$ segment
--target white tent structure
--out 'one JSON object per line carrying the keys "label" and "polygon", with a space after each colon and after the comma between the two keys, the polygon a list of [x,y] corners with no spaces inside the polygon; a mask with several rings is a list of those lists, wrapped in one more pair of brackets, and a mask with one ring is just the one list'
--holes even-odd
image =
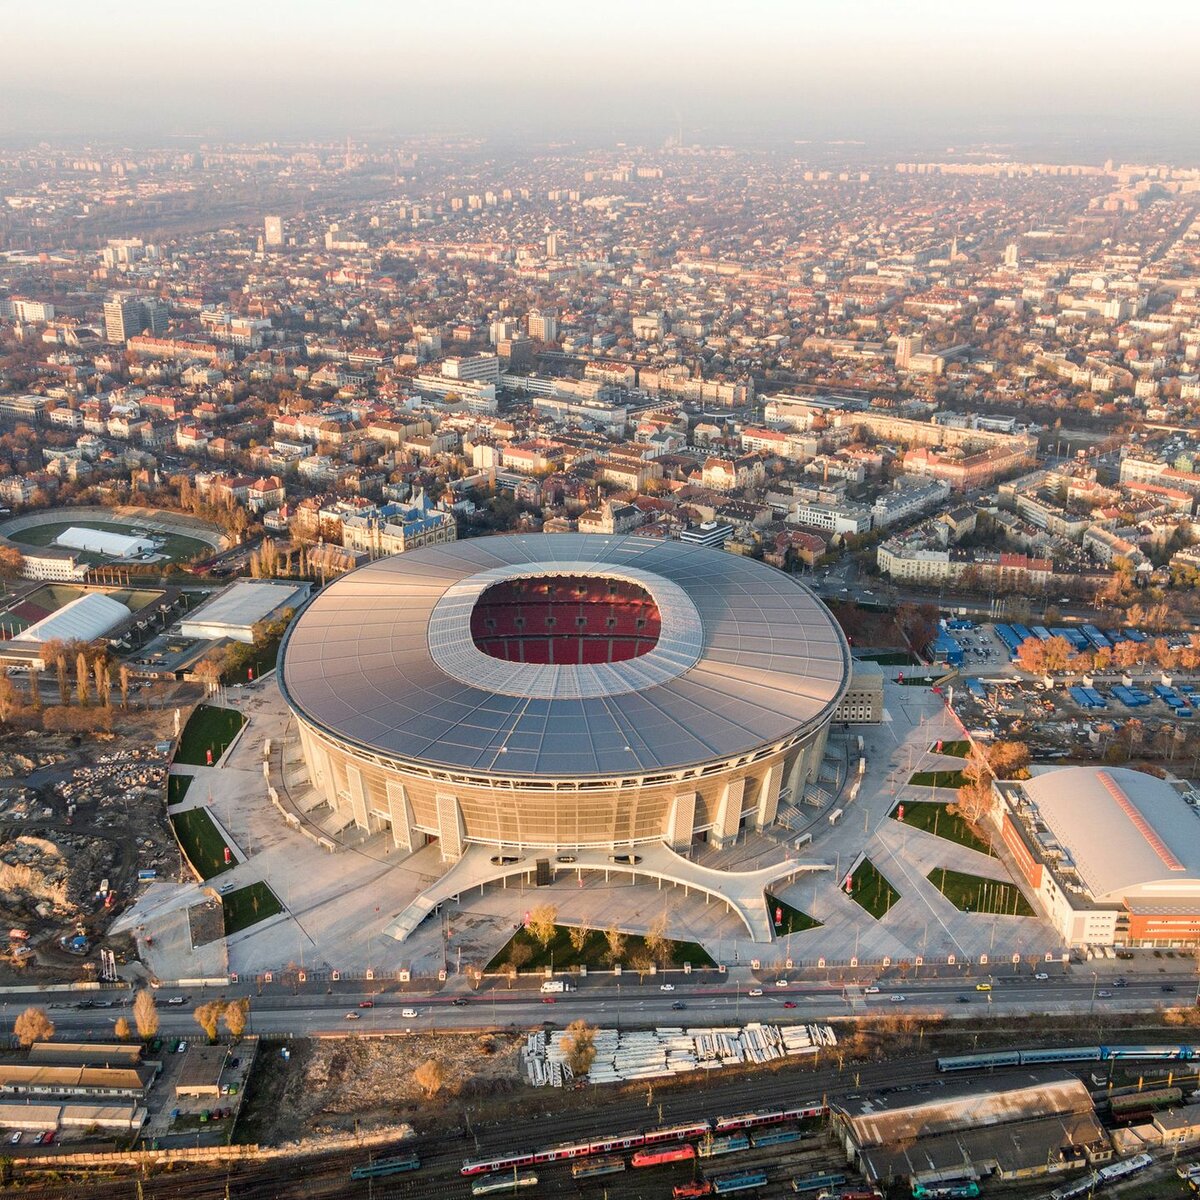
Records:
{"label": "white tent structure", "polygon": [[111,531],[72,526],[55,537],[55,545],[116,558],[131,558],[156,550],[154,543],[147,539]]}
{"label": "white tent structure", "polygon": [[12,641],[42,643],[56,639],[66,642],[74,640],[86,642],[102,636],[129,617],[131,612],[125,605],[102,593],[88,593],[71,601],[60,609],[15,635]]}

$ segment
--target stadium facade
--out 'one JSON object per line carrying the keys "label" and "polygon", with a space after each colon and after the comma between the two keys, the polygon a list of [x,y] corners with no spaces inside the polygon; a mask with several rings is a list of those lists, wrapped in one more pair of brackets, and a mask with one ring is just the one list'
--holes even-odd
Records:
{"label": "stadium facade", "polygon": [[805,588],[772,567],[718,551],[658,539],[567,534],[495,537],[435,546],[376,561],[337,580],[314,598],[290,629],[281,654],[280,685],[297,721],[310,780],[331,806],[368,833],[387,832],[397,847],[413,851],[436,839],[444,862],[456,862],[471,845],[520,850],[614,849],[660,842],[682,854],[697,840],[723,846],[745,826],[764,829],[818,772],[832,715],[847,689],[851,663],[846,641],[828,610]]}

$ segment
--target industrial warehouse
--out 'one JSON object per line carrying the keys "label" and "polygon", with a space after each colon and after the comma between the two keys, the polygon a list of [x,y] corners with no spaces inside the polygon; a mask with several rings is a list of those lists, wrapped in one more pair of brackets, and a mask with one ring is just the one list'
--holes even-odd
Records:
{"label": "industrial warehouse", "polygon": [[[736,905],[733,875],[694,867],[686,857],[693,844],[728,845],[743,828],[770,829],[783,802],[800,794],[818,773],[830,725],[852,683],[847,641],[824,605],[791,577],[762,564],[710,549],[652,538],[533,534],[461,541],[379,560],[333,582],[310,603],[290,629],[281,652],[280,687],[298,722],[309,778],[331,807],[368,832],[387,831],[395,846],[412,852],[435,840],[448,867],[473,857],[477,870],[456,882],[475,887],[511,874],[525,852],[568,853],[573,869],[638,867],[638,873],[706,890]],[[856,716],[880,690],[877,674],[853,692]],[[429,908],[419,904],[392,932],[403,938]],[[770,940],[765,915],[742,913],[753,934]]]}
{"label": "industrial warehouse", "polygon": [[1113,946],[1154,949],[1195,946],[1200,938],[1200,813],[1190,788],[1133,769],[1084,766],[1040,769],[1030,781],[996,783],[993,816],[1005,844],[1042,907],[1070,947]]}

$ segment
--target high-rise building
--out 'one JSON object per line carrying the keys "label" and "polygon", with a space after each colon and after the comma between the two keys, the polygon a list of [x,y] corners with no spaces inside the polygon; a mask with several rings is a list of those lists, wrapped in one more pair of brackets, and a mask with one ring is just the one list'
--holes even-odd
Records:
{"label": "high-rise building", "polygon": [[105,340],[111,343],[123,344],[131,337],[147,331],[154,336],[160,336],[168,332],[169,312],[166,303],[156,297],[139,295],[132,293],[111,293],[104,306]]}
{"label": "high-rise building", "polygon": [[902,369],[909,367],[913,356],[919,354],[923,351],[923,337],[920,333],[897,336],[895,363],[896,367]]}
{"label": "high-rise building", "polygon": [[558,257],[560,252],[559,235],[555,233],[550,233],[546,239],[546,254],[547,258],[554,259]]}
{"label": "high-rise building", "polygon": [[544,314],[535,309],[528,314],[527,321],[527,333],[533,340],[547,343],[557,341],[557,323],[555,317],[551,314]]}
{"label": "high-rise building", "polygon": [[1019,266],[1019,258],[1018,245],[1015,241],[1006,245],[1004,256],[1004,267],[1016,270]]}
{"label": "high-rise building", "polygon": [[280,247],[284,245],[284,230],[282,217],[275,215],[267,215],[264,221],[264,243],[267,248]]}

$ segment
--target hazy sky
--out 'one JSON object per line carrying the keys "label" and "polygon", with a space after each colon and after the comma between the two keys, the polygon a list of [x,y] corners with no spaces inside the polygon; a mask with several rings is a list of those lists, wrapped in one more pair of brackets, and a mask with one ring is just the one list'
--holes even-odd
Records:
{"label": "hazy sky", "polygon": [[1190,130],[1200,109],[1200,0],[1177,0],[1141,5],[1105,0],[768,0],[321,0],[89,0],[0,0],[0,135],[139,137],[167,132],[244,136],[464,130],[527,136],[664,136],[682,119],[686,136],[884,137],[889,131],[955,138],[1109,128],[1122,131]]}

